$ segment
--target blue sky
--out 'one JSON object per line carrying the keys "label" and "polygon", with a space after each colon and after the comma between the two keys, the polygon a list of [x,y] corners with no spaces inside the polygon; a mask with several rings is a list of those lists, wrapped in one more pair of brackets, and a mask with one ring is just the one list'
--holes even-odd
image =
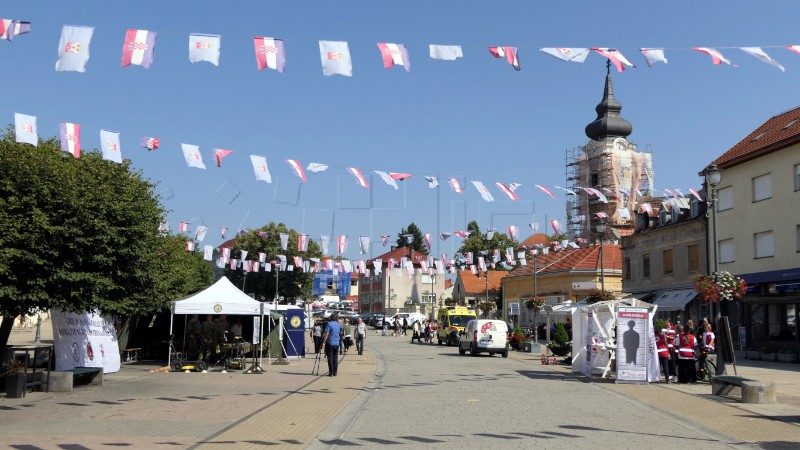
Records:
{"label": "blue sky", "polygon": [[[5,68],[0,75],[4,89],[2,113],[11,124],[14,111],[37,116],[40,137],[56,135],[59,121],[80,123],[83,148],[98,148],[100,128],[121,132],[123,156],[171,197],[165,200],[173,230],[181,220],[211,228],[205,243],[220,244],[219,227],[254,228],[271,221],[283,222],[317,240],[320,234],[350,235],[349,258],[358,259],[358,236],[372,236],[371,257],[383,252],[378,235],[395,235],[413,220],[425,233],[452,232],[477,219],[482,228],[518,225],[523,239],[530,233],[527,223],[565,217],[563,195],[555,202],[531,185],[565,185],[565,150],[587,144],[584,127],[595,118],[594,108],[602,96],[606,60],[594,53],[582,64],[561,62],[538,51],[542,47],[616,47],[640,68],[613,75],[616,96],[634,129],[629,141],[653,152],[656,189],[700,187],[698,171],[770,117],[797,106],[800,56],[778,46],[800,44],[794,21],[800,11],[798,2],[776,0],[764,5],[743,1],[672,2],[653,4],[638,1],[482,2],[444,1],[373,2],[357,1],[162,2],[74,2],[65,8],[63,2],[6,0],[0,16],[32,22],[32,32],[0,45]],[[86,74],[54,71],[61,28],[66,24],[95,27]],[[158,31],[153,68],[120,67],[123,36],[129,27]],[[349,41],[355,76],[322,76],[318,40]],[[284,38],[287,52],[286,73],[256,70],[252,36]],[[221,66],[188,61],[188,37],[191,32],[222,35]],[[464,194],[452,193],[444,182],[438,195],[423,180],[424,175],[478,180],[489,186],[496,201],[487,204],[469,183]],[[343,170],[349,165],[371,174],[373,170],[415,174],[395,191],[373,174],[368,192]],[[410,52],[412,70],[384,69],[376,42],[404,43]],[[328,163],[329,171],[309,176],[302,185],[283,160]],[[428,44],[462,45],[465,57],[452,63],[428,58]],[[486,46],[518,46],[522,72],[491,56]],[[733,47],[760,46],[787,68],[784,74]],[[248,155],[266,155],[274,183],[256,182]],[[187,168],[179,144],[199,145],[208,170]],[[665,47],[669,63],[647,68],[639,47]],[[713,66],[708,56],[692,51],[691,47],[715,47],[739,67]],[[519,202],[508,201],[493,183],[522,183]],[[453,236],[446,241],[435,239],[434,252],[452,255],[461,241]],[[137,146],[141,136],[160,137],[162,148],[152,153]],[[234,150],[217,169],[211,157],[212,147]]]}

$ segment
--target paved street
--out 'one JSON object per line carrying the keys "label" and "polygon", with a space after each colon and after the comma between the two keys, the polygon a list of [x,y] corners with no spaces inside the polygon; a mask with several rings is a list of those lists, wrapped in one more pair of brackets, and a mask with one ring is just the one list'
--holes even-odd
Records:
{"label": "paved street", "polygon": [[[512,352],[507,360],[497,356],[459,356],[456,348],[409,343],[410,338],[370,335],[364,356],[349,354],[343,359],[338,378],[311,376],[314,358],[292,362],[289,366],[264,365],[267,373],[255,376],[238,373],[152,373],[155,363],[126,364],[119,373],[107,375],[104,387],[78,387],[71,393],[31,393],[23,399],[0,398],[0,447],[23,449],[96,449],[120,446],[135,448],[313,448],[390,446],[400,449],[432,446],[470,448],[635,448],[660,446],[702,448],[798,448],[800,441],[800,365],[742,361],[738,374],[778,382],[779,405],[748,405],[711,399],[709,385],[624,385],[572,376],[566,366],[541,366],[536,354]],[[320,375],[326,373],[324,359]]]}

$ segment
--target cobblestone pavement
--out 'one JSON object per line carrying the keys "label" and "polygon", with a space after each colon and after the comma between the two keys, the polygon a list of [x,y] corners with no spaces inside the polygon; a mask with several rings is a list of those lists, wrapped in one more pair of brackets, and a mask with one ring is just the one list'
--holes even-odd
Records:
{"label": "cobblestone pavement", "polygon": [[[373,335],[367,341],[367,350],[362,357],[352,352],[343,359],[338,378],[311,376],[314,359],[293,360],[289,366],[264,364],[266,374],[218,373],[150,373],[154,365],[146,363],[126,365],[117,374],[107,374],[103,387],[78,387],[71,393],[31,393],[23,399],[0,398],[0,447],[23,449],[97,449],[122,446],[130,448],[330,448],[340,446],[370,448],[389,444],[394,448],[417,448],[421,445],[472,448],[640,448],[644,446],[689,446],[693,449],[734,447],[800,448],[800,364],[739,361],[738,374],[778,384],[779,405],[747,405],[710,397],[710,385],[621,385],[571,374],[568,366],[541,366],[537,354],[512,352],[506,360],[497,355],[460,356],[454,347],[409,343],[410,338]],[[319,373],[326,374],[325,359]]]}

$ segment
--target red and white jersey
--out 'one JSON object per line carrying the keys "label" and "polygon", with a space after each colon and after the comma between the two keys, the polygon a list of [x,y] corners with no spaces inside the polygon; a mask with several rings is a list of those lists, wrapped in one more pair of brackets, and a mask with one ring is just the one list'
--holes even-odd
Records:
{"label": "red and white jersey", "polygon": [[658,352],[658,358],[669,358],[669,348],[667,347],[666,336],[663,334],[659,334],[655,336],[656,344]]}
{"label": "red and white jersey", "polygon": [[707,348],[708,350],[713,351],[715,350],[715,334],[711,331],[705,331],[707,332],[703,333],[702,338],[703,346]]}
{"label": "red and white jersey", "polygon": [[678,357],[680,359],[694,359],[694,349],[696,342],[694,335],[690,333],[682,333],[678,338],[678,346],[679,344]]}
{"label": "red and white jersey", "polygon": [[676,335],[676,331],[674,327],[665,327],[662,331],[662,333],[666,338],[667,345],[670,350],[674,347],[674,343]]}

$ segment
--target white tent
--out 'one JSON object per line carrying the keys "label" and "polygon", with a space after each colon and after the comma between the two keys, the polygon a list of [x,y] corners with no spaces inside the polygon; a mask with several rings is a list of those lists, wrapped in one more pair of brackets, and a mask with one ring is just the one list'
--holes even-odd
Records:
{"label": "white tent", "polygon": [[[172,314],[170,320],[170,335],[173,335],[173,318],[175,314],[216,314],[261,316],[259,323],[263,328],[263,314],[269,314],[269,305],[263,304],[244,293],[223,276],[216,283],[202,291],[184,299],[172,301]],[[168,355],[168,363],[171,362],[172,355]]]}
{"label": "white tent", "polygon": [[204,290],[186,298],[172,302],[172,314],[216,314],[239,315],[261,315],[261,303],[247,295],[232,284],[224,275],[216,283]]}

